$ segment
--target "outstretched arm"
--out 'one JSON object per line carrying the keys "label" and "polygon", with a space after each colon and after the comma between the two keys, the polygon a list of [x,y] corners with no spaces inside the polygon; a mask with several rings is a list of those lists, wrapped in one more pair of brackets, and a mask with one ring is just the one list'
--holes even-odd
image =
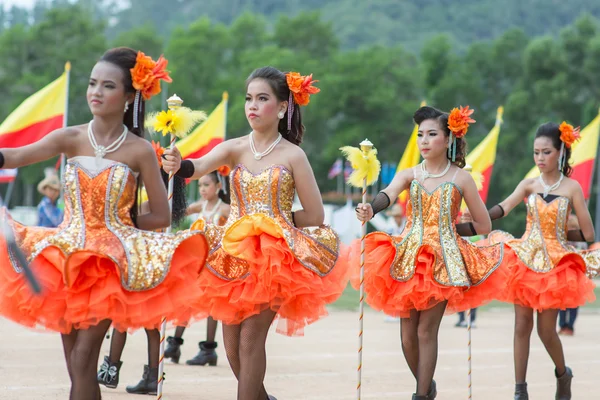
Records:
{"label": "outstretched arm", "polygon": [[0,152],[4,161],[0,167],[7,169],[17,168],[37,163],[55,157],[62,153],[68,153],[72,146],[73,140],[77,136],[77,131],[72,128],[64,128],[53,131],[36,142],[22,147],[14,148],[8,148],[0,149]]}

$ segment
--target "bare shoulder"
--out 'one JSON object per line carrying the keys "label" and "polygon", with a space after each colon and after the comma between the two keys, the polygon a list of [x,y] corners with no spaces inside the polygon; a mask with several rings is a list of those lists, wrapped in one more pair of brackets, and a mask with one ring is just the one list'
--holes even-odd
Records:
{"label": "bare shoulder", "polygon": [[139,152],[139,154],[146,156],[150,154],[154,154],[154,150],[150,142],[144,138],[138,136],[130,132],[127,139],[131,143],[134,145],[130,148],[134,151]]}
{"label": "bare shoulder", "polygon": [[570,193],[574,194],[579,192],[583,192],[583,190],[579,182],[571,178],[567,177],[566,176],[563,180],[562,184],[564,184],[567,188]]}
{"label": "bare shoulder", "polygon": [[447,176],[450,181],[454,176],[454,182],[456,182],[459,186],[463,187],[472,183],[474,179],[470,172],[463,169],[457,166],[452,166],[450,170],[448,171]]}

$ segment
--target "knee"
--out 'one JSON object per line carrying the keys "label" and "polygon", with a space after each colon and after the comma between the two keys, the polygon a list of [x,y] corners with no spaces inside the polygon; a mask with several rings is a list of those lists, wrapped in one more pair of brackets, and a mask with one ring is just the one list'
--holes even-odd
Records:
{"label": "knee", "polygon": [[405,349],[416,348],[418,347],[418,340],[419,342],[418,336],[416,330],[410,330],[406,329],[406,330],[403,329],[401,333],[401,339],[402,345]]}
{"label": "knee", "polygon": [[260,342],[256,340],[247,339],[245,340],[240,341],[239,346],[239,352],[240,356],[249,355],[253,354],[264,349],[264,345],[262,347]]}
{"label": "knee", "polygon": [[548,343],[557,338],[558,338],[557,332],[552,328],[554,327],[548,328],[547,328],[539,324],[538,323],[537,332],[540,339],[543,343]]}
{"label": "knee", "polygon": [[437,336],[438,330],[431,324],[419,324],[418,329],[417,335],[419,344],[425,344],[433,342],[437,340]]}
{"label": "knee", "polygon": [[520,337],[529,337],[533,329],[533,318],[525,317],[524,316],[516,319],[515,322],[515,336]]}
{"label": "knee", "polygon": [[73,348],[70,355],[70,367],[72,375],[76,375],[80,372],[88,369],[93,367],[95,371],[96,365],[92,366],[90,365],[92,360],[93,347],[91,345],[84,343],[76,343]]}

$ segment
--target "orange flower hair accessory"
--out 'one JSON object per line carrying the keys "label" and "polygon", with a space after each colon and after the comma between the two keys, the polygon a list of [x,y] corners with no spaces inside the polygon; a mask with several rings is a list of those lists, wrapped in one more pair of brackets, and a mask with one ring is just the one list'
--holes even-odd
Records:
{"label": "orange flower hair accessory", "polygon": [[560,133],[561,131],[560,139],[564,144],[567,148],[571,148],[572,144],[580,139],[580,127],[575,128],[571,125],[563,121],[559,127]]}
{"label": "orange flower hair accessory", "polygon": [[152,140],[151,144],[154,150],[160,167],[162,168],[162,157],[165,151],[165,149],[161,147],[160,143],[153,141]]}
{"label": "orange flower hair accessory", "polygon": [[152,58],[139,51],[137,57],[135,66],[130,70],[134,89],[140,92],[144,100],[148,100],[155,95],[159,94],[161,91],[160,81],[163,80],[168,83],[173,82],[166,68],[169,62],[161,55],[157,61],[152,60]]}
{"label": "orange flower hair accessory", "polygon": [[224,165],[217,169],[218,174],[219,174],[222,176],[228,176],[231,170],[229,166],[225,165]]}
{"label": "orange flower hair accessory", "polygon": [[470,123],[475,123],[476,121],[470,117],[473,114],[474,110],[469,108],[469,106],[462,107],[461,105],[460,109],[455,107],[450,113],[448,119],[448,126],[450,130],[456,138],[461,138],[465,136],[468,130]]}
{"label": "orange flower hair accessory", "polygon": [[310,100],[310,95],[315,94],[320,92],[319,88],[312,86],[315,83],[319,81],[313,79],[312,74],[307,76],[303,76],[296,72],[290,72],[286,74],[286,78],[288,86],[293,95],[294,100],[297,105],[301,106],[305,106],[309,104]]}

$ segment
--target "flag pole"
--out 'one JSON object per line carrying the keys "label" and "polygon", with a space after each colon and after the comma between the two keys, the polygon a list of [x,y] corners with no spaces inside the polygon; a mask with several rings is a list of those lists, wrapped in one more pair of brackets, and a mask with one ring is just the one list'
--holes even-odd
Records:
{"label": "flag pole", "polygon": [[[67,128],[68,124],[69,98],[70,78],[71,64],[69,60],[65,64],[66,83],[65,88],[66,93],[65,98],[65,110],[63,116],[63,128]],[[60,175],[59,179],[62,179],[64,172],[66,161],[66,157],[63,152],[60,157]],[[60,185],[59,203],[64,204],[64,194],[63,185]]]}
{"label": "flag pole", "polygon": [[[594,160],[594,170],[596,170],[596,189],[597,195],[596,199],[595,222],[594,226],[599,228],[600,218],[600,162],[598,162],[598,158],[600,155],[600,146],[598,146],[596,156]],[[596,242],[600,241],[600,230],[596,229],[595,238]],[[600,108],[597,114],[600,115]],[[600,131],[600,126],[599,129]]]}

